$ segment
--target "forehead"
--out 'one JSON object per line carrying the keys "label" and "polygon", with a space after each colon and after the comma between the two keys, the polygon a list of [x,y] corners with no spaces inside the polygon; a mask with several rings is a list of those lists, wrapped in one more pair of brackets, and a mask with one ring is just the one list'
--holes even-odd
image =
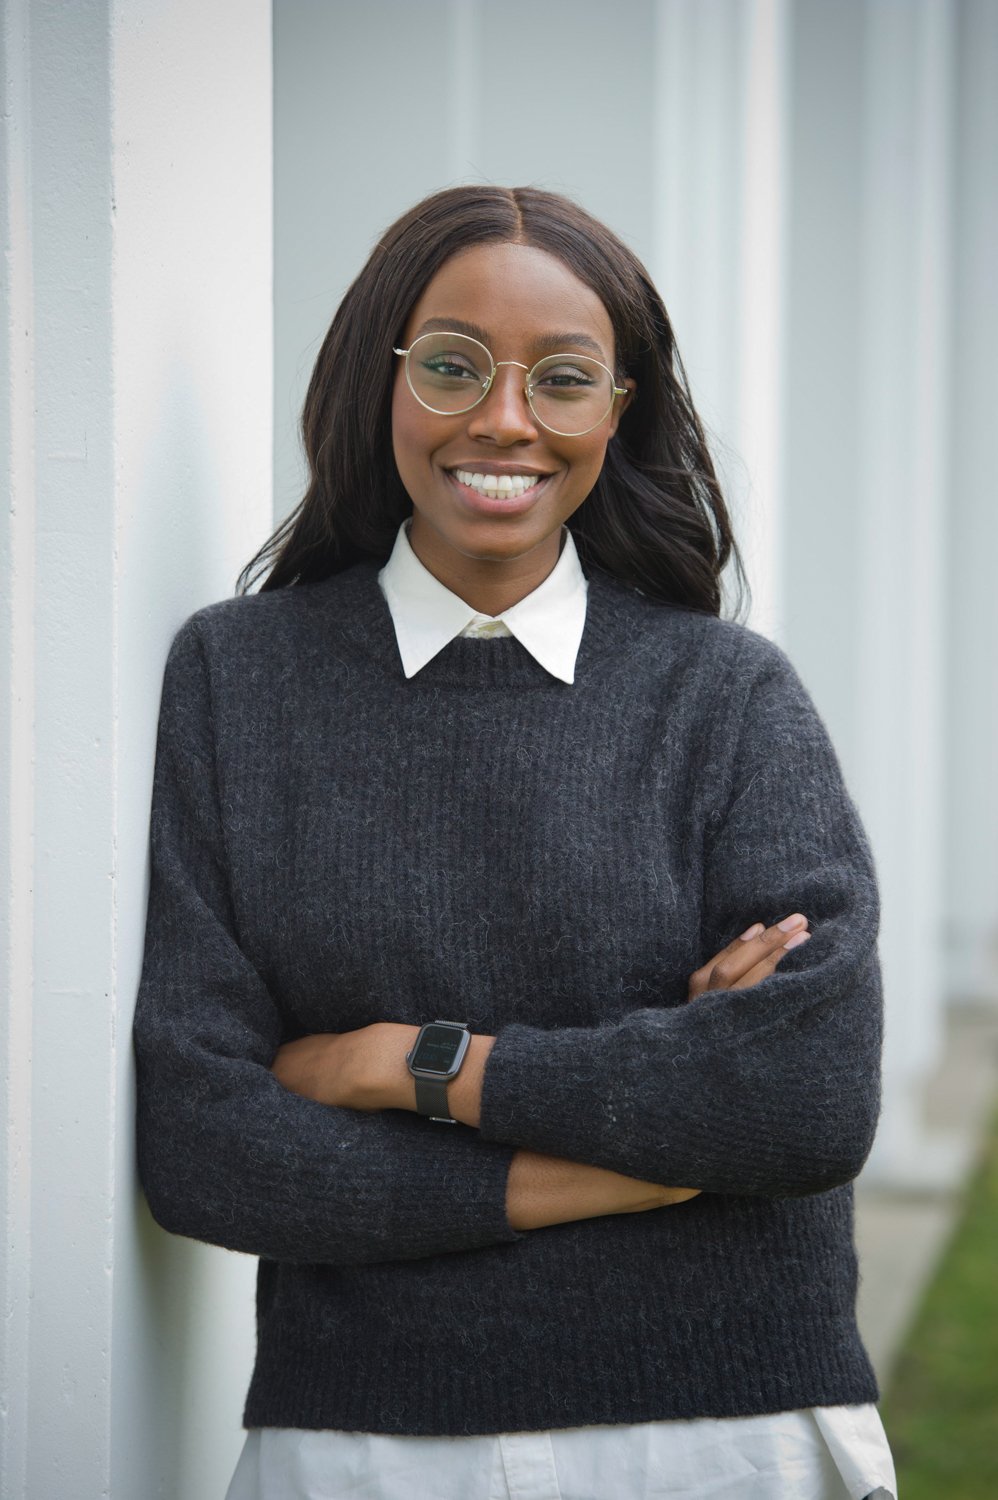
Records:
{"label": "forehead", "polygon": [[494,357],[505,358],[510,348],[522,352],[548,335],[578,333],[596,341],[610,360],[614,351],[613,329],[608,312],[597,294],[574,274],[559,258],[543,250],[519,244],[484,244],[465,249],[446,261],[429,283],[413,309],[406,327],[406,340],[414,338],[425,321],[454,319],[477,325],[492,339]]}

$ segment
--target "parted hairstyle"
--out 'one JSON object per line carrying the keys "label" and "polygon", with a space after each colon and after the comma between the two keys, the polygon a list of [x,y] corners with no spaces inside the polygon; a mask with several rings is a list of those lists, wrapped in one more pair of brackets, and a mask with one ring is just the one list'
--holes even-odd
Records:
{"label": "parted hairstyle", "polygon": [[328,577],[362,560],[387,561],[401,522],[414,512],[395,465],[390,422],[395,358],[409,314],[431,279],[448,258],[474,245],[491,242],[529,245],[555,255],[602,300],[613,326],[618,378],[633,377],[638,392],[620,422],[593,490],[567,521],[585,571],[597,568],[655,600],[718,615],[722,609],[721,573],[731,559],[738,581],[739,614],[749,587],[720,486],[663,303],[640,261],[609,229],[563,195],[528,187],[476,185],[450,188],[423,199],[386,230],[341,302],[319,352],[305,399],[301,426],[310,479],[304,497],[240,573],[236,591],[244,594],[267,568],[260,592]]}

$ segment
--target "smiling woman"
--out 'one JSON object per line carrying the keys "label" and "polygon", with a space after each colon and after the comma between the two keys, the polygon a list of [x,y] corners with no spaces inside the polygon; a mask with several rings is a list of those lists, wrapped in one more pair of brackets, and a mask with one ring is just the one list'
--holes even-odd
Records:
{"label": "smiling woman", "polygon": [[375,1500],[625,1500],[707,1493],[721,1500],[840,1500],[895,1491],[873,1374],[856,1328],[851,1184],[869,1151],[877,1118],[880,1038],[879,899],[870,848],[822,720],[783,651],[721,611],[721,572],[738,550],[660,298],[634,255],[576,204],[539,190],[468,186],[426,199],[387,231],[336,313],[313,373],[302,421],[311,482],[301,504],[242,573],[238,596],[197,610],[177,632],[167,661],[157,749],[147,943],[135,1021],[140,1172],[153,1215],[167,1229],[258,1256],[257,1358],[244,1410],[247,1439],[226,1500],[310,1500],[359,1492]]}
{"label": "smiling woman", "polygon": [[[719,486],[662,300],[635,255],[604,225],[566,198],[538,190],[472,186],[447,190],[417,204],[386,231],[333,317],[308,388],[302,426],[310,481],[303,500],[243,571],[238,586],[244,591],[265,571],[261,592],[322,578],[360,560],[387,557],[403,520],[427,530],[401,472],[398,444],[406,463],[430,443],[450,448],[449,467],[488,478],[564,475],[578,499],[563,512],[580,559],[654,598],[719,614],[722,574],[730,563],[735,576],[735,610],[739,616],[748,600],[744,572]],[[567,353],[597,361],[612,373],[611,399],[593,427],[547,421],[545,401],[569,404],[529,388],[536,372],[549,390],[560,374],[533,370],[538,360]],[[417,370],[436,363],[436,379],[481,388],[480,399],[458,414],[433,397]],[[506,556],[493,559],[500,572],[524,573],[511,559],[537,544],[538,528],[532,519],[505,542]],[[432,332],[475,340],[474,351],[466,346],[406,354],[417,338]],[[544,575],[535,560],[525,565],[535,583]],[[424,491],[429,460],[422,458],[419,488]],[[441,355],[456,356],[458,366],[440,366]]]}

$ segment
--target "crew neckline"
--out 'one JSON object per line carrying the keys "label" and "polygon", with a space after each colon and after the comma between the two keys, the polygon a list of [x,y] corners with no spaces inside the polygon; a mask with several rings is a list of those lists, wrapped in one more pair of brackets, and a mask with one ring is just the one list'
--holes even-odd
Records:
{"label": "crew neckline", "polygon": [[383,675],[396,678],[400,686],[412,691],[446,687],[492,689],[507,687],[545,687],[568,693],[585,681],[605,656],[620,653],[648,621],[651,611],[672,611],[675,607],[652,600],[597,569],[584,570],[589,585],[585,623],[575,664],[575,682],[569,685],[550,674],[514,636],[456,636],[412,677],[406,679],[390,607],[377,578],[383,563],[363,559],[347,569],[303,588],[320,612],[335,611],[335,629],[348,637]]}

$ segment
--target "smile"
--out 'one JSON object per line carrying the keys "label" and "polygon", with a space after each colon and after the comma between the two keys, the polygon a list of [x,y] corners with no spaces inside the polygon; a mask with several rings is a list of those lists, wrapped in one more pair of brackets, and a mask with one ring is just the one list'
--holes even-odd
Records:
{"label": "smile", "polygon": [[461,483],[490,498],[520,498],[543,482],[549,476],[534,474],[511,474],[495,475],[456,469],[451,471]]}

